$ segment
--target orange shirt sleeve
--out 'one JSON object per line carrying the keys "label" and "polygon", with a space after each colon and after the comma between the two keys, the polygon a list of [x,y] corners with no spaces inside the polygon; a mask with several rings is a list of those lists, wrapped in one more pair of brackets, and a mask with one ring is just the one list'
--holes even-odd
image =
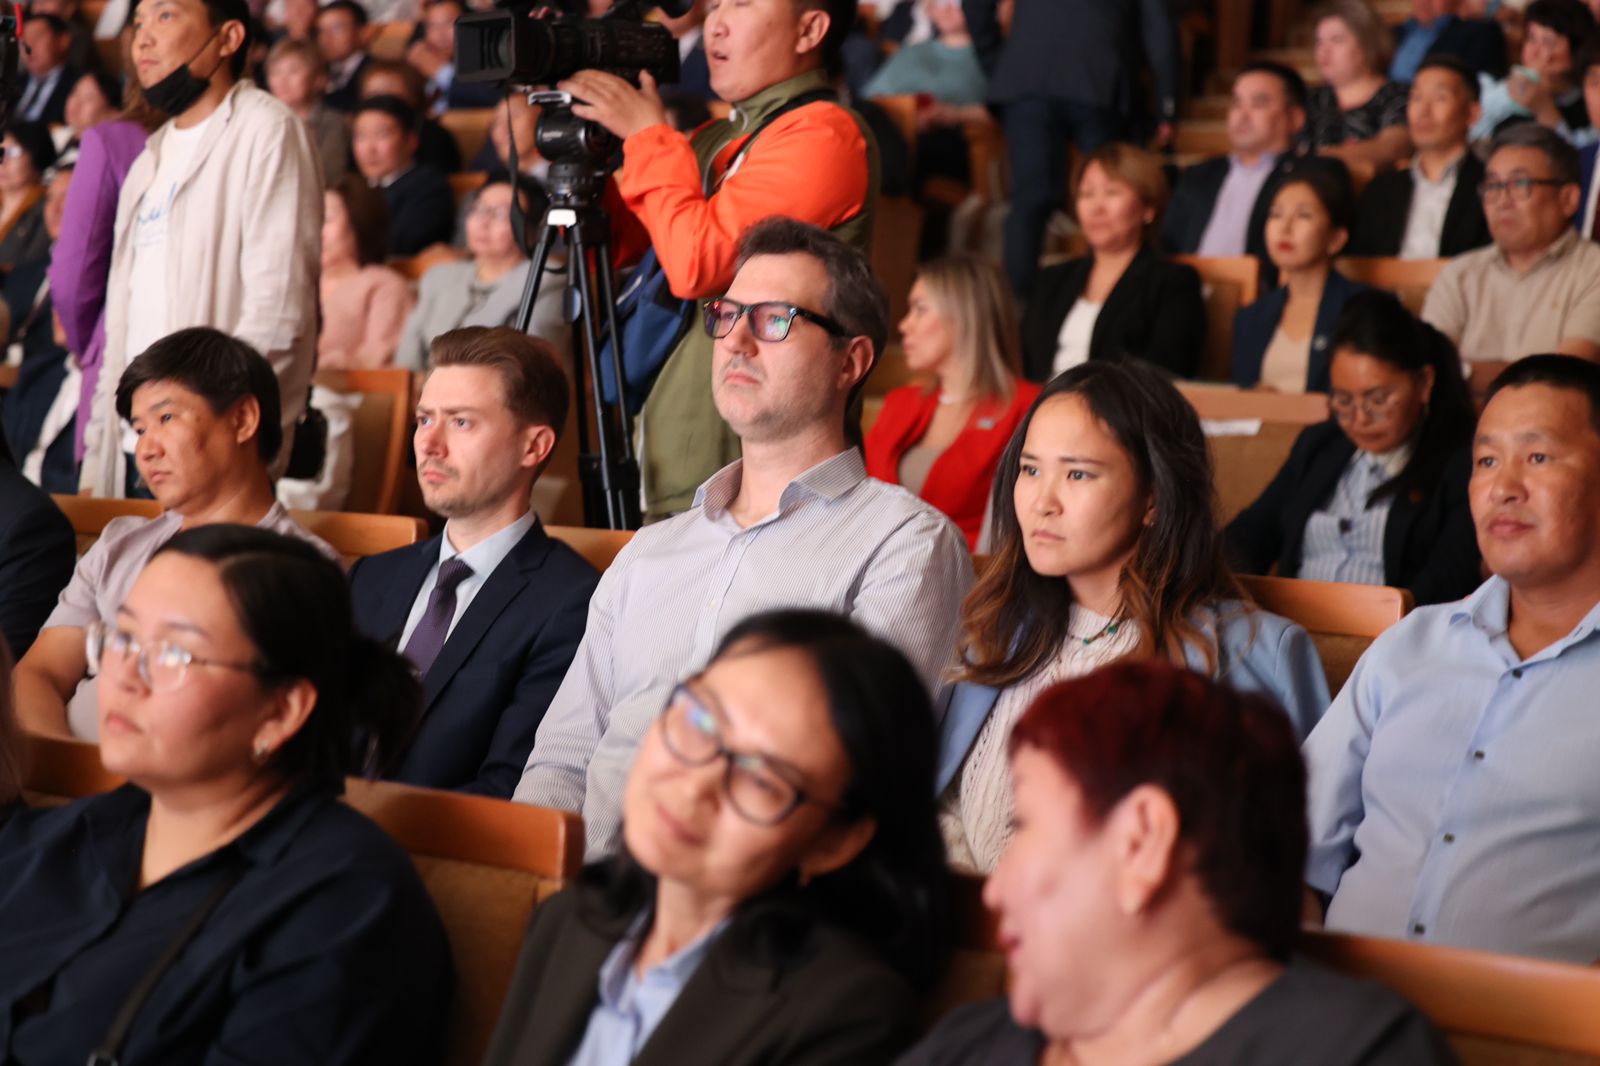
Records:
{"label": "orange shirt sleeve", "polygon": [[[645,225],[674,295],[686,299],[717,295],[732,281],[739,237],[752,224],[773,215],[783,215],[830,229],[860,214],[867,198],[869,177],[867,145],[852,115],[837,105],[819,102],[788,112],[763,131],[737,168],[710,199],[704,195],[694,153],[688,138],[664,126],[651,127],[629,138],[624,144],[624,165],[617,175],[617,188],[629,210]],[[725,149],[716,163],[724,167],[744,141],[739,139]]]}

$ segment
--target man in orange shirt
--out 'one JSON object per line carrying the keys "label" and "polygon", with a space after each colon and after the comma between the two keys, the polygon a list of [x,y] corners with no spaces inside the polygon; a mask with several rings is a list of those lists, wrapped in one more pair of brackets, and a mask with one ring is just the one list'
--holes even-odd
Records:
{"label": "man in orange shirt", "polygon": [[[728,119],[711,122],[688,137],[673,130],[652,78],[643,73],[640,88],[602,71],[582,71],[557,86],[579,100],[574,114],[602,125],[623,140],[624,163],[616,175],[616,189],[627,213],[616,212],[614,246],[624,250],[653,245],[674,296],[697,300],[720,295],[733,279],[739,236],[753,223],[778,214],[826,228],[864,252],[869,246],[878,182],[877,147],[859,117],[832,101],[828,75],[837,67],[840,47],[856,16],[857,0],[712,0],[703,33],[713,90],[734,106]],[[642,468],[647,511],[653,518],[689,509],[699,484],[740,455],[738,439],[717,414],[711,391],[711,341],[702,329],[691,328],[662,368],[642,412]]]}

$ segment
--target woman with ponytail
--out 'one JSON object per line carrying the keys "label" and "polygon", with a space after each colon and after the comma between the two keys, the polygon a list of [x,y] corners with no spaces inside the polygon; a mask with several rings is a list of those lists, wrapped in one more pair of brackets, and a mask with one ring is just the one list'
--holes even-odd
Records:
{"label": "woman with ponytail", "polygon": [[1389,293],[1370,291],[1352,297],[1339,317],[1331,345],[1329,421],[1304,429],[1279,473],[1260,497],[1228,526],[1225,537],[1231,560],[1242,573],[1267,573],[1275,564],[1281,576],[1401,587],[1411,591],[1418,605],[1445,602],[1467,596],[1483,579],[1468,495],[1474,413],[1456,348],[1442,333],[1414,317]]}
{"label": "woman with ponytail", "polygon": [[440,1061],[453,982],[448,946],[438,917],[408,857],[380,828],[338,800],[345,774],[379,765],[411,726],[421,699],[417,683],[399,657],[355,633],[346,583],[338,567],[308,543],[258,528],[213,524],[177,534],[152,558],[114,617],[88,627],[88,660],[98,668],[101,759],[127,786],[59,808],[15,813],[0,834],[0,1061],[17,1066],[89,1060],[92,1053],[123,1065],[230,1062],[343,1064]]}
{"label": "woman with ponytail", "polygon": [[1026,415],[1000,463],[992,502],[994,547],[963,607],[961,659],[941,722],[938,785],[945,838],[953,863],[989,873],[1009,838],[1012,807],[1006,764],[1007,739],[1013,724],[1036,695],[1055,682],[1081,676],[1115,660],[1158,657],[1207,674],[1239,690],[1264,692],[1282,706],[1302,740],[1330,702],[1323,668],[1307,633],[1295,624],[1247,605],[1224,559],[1215,523],[1211,463],[1197,415],[1162,371],[1142,360],[1081,363],[1051,380]]}

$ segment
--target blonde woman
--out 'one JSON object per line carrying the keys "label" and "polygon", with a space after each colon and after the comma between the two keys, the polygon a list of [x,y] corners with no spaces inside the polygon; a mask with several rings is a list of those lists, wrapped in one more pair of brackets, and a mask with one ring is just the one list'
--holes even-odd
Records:
{"label": "blonde woman", "polygon": [[1179,377],[1194,376],[1205,333],[1205,310],[1199,277],[1191,267],[1166,261],[1152,243],[1170,194],[1159,157],[1127,144],[1110,143],[1086,155],[1073,184],[1075,215],[1089,247],[1088,254],[1042,271],[1022,324],[1024,374],[1039,384],[1074,366],[1092,360],[1137,358],[1152,362]]}
{"label": "blonde woman", "polygon": [[910,291],[908,312],[898,326],[909,369],[928,380],[891,391],[864,442],[868,475],[909,489],[952,519],[975,550],[996,465],[1013,431],[1040,389],[1021,379],[1015,312],[1005,278],[995,266],[971,256],[953,256],[930,262],[921,268]]}

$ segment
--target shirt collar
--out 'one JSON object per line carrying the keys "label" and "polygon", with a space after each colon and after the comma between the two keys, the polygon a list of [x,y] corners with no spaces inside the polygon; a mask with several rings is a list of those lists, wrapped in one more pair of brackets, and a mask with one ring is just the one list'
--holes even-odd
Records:
{"label": "shirt collar", "polygon": [[681,989],[693,975],[713,943],[728,924],[728,918],[722,921],[705,934],[640,975],[635,973],[634,964],[652,916],[652,910],[647,908],[631,924],[627,933],[611,950],[602,964],[598,974],[598,989],[601,1002],[612,1010],[621,1009],[628,999],[629,988],[646,981]]}
{"label": "shirt collar", "polygon": [[789,100],[814,90],[828,88],[830,83],[825,72],[819,69],[808,72],[770,86],[750,97],[734,104],[730,112],[729,119],[738,133],[752,129]]}
{"label": "shirt collar", "polygon": [[[1450,624],[1456,624],[1467,619],[1490,639],[1507,634],[1509,623],[1510,585],[1504,578],[1494,575],[1469,596],[1455,605],[1449,616]],[[1600,602],[1596,602],[1570,633],[1531,658],[1549,658],[1558,654],[1568,646],[1586,638],[1600,627]]]}
{"label": "shirt collar", "polygon": [[1236,154],[1230,153],[1228,157],[1231,169],[1235,169],[1252,174],[1269,171],[1276,166],[1283,153],[1262,153],[1256,164],[1245,164]]}
{"label": "shirt collar", "polygon": [[1457,179],[1462,164],[1466,156],[1468,149],[1464,146],[1449,165],[1444,170],[1438,179],[1434,180],[1428,179],[1421,166],[1420,154],[1414,156],[1409,168],[1415,184],[1437,187],[1452,183]]}
{"label": "shirt collar", "polygon": [[[795,477],[780,494],[778,516],[782,515],[802,498],[811,497],[833,500],[845,494],[866,478],[864,462],[858,449],[851,447],[808,469]],[[698,488],[692,507],[701,509],[706,519],[720,521],[738,494],[742,481],[742,458],[721,469]]]}
{"label": "shirt collar", "polygon": [[1357,456],[1376,466],[1388,477],[1394,477],[1404,470],[1414,452],[1416,439],[1412,436],[1390,451],[1382,453],[1367,453],[1358,451]]}
{"label": "shirt collar", "polygon": [[[1575,249],[1579,241],[1588,238],[1582,238],[1574,228],[1568,226],[1553,242],[1544,249],[1539,258],[1527,272],[1517,276],[1526,276],[1542,268],[1547,264],[1564,258]],[[1513,273],[1517,273],[1510,265],[1504,253],[1497,247],[1494,261],[1504,269]]]}
{"label": "shirt collar", "polygon": [[450,540],[448,521],[440,541],[439,562],[442,563],[458,556],[470,567],[473,575],[486,577],[493,572],[536,523],[536,516],[531,512],[527,512],[498,531],[480,541],[465,551],[458,551]]}

